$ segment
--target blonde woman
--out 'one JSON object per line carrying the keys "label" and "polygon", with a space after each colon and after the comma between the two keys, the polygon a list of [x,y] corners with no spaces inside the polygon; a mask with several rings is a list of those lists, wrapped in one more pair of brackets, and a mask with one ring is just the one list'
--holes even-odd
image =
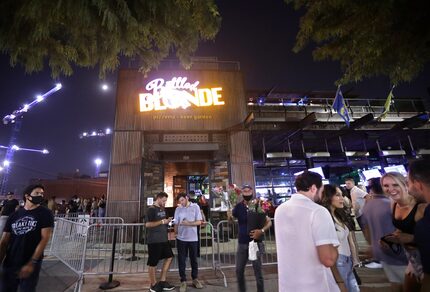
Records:
{"label": "blonde woman", "polygon": [[385,173],[381,178],[381,184],[385,195],[392,199],[392,221],[397,230],[391,235],[384,237],[385,241],[391,242],[397,244],[401,244],[404,248],[409,262],[406,270],[404,284],[404,291],[419,291],[420,286],[420,282],[423,276],[423,273],[419,255],[414,242],[414,231],[416,222],[422,218],[427,204],[419,202],[412,196],[408,192],[406,178],[399,173],[393,172]]}

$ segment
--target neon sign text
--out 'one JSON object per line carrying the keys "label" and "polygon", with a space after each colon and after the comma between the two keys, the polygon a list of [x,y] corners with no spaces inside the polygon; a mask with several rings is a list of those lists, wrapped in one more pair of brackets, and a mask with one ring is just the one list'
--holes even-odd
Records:
{"label": "neon sign text", "polygon": [[193,83],[187,81],[187,77],[175,77],[167,81],[161,78],[155,79],[147,83],[145,89],[151,93],[139,93],[140,112],[156,111],[181,108],[185,109],[192,105],[199,107],[223,105],[226,103],[221,99],[222,97],[221,93],[222,87],[208,88],[198,88],[199,82],[198,80]]}

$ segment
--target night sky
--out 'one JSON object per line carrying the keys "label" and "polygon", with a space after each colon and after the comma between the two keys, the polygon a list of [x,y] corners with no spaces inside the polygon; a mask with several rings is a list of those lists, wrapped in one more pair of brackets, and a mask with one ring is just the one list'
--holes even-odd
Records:
{"label": "night sky", "polygon": [[[111,74],[103,81],[98,78],[98,70],[77,68],[71,77],[62,77],[57,80],[51,79],[49,70],[29,75],[19,65],[14,68],[10,68],[8,55],[0,55],[0,117],[8,114],[34,99],[37,94],[43,93],[54,87],[56,82],[63,83],[63,89],[48,98],[25,115],[16,144],[22,147],[35,148],[47,148],[52,152],[48,155],[25,152],[17,152],[14,157],[9,183],[9,189],[19,192],[30,178],[55,178],[59,172],[71,174],[78,168],[81,174],[95,175],[94,159],[99,156],[105,161],[100,170],[107,170],[110,156],[111,138],[97,138],[79,139],[79,134],[85,130],[89,131],[113,126],[115,106],[116,73]],[[281,0],[258,1],[232,0],[217,1],[223,19],[221,28],[215,40],[201,43],[195,56],[214,56],[223,61],[239,61],[247,89],[267,90],[273,86],[280,90],[296,91],[325,90],[336,91],[334,83],[342,74],[336,62],[313,62],[310,47],[298,54],[293,53],[292,49],[298,29],[300,14]],[[345,85],[344,89],[368,98],[386,98],[390,87],[389,79],[380,77],[367,80],[358,84]],[[428,97],[427,89],[430,85],[430,66],[427,65],[424,71],[411,83],[399,85],[394,92],[396,97]],[[0,145],[8,145],[13,125],[0,125]],[[105,92],[100,89],[103,82],[108,83],[111,89]],[[129,62],[122,62],[121,67],[126,68]],[[3,160],[4,151],[0,150],[0,160]]]}

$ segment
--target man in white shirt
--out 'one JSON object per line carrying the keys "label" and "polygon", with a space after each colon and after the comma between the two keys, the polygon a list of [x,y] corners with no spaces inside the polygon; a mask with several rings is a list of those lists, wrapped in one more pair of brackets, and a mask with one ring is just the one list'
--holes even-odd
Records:
{"label": "man in white shirt", "polygon": [[350,192],[351,199],[354,212],[355,216],[360,227],[363,230],[364,227],[362,222],[361,215],[362,217],[363,208],[365,203],[365,199],[368,194],[364,191],[355,185],[355,183],[354,178],[348,176],[345,180],[345,186]]}
{"label": "man in white shirt", "polygon": [[279,292],[333,292],[340,291],[329,267],[335,266],[338,255],[337,247],[339,243],[333,221],[327,209],[315,203],[320,199],[322,189],[322,180],[320,175],[313,172],[305,171],[296,178],[295,185],[298,193],[292,195],[291,199],[277,208],[275,214],[275,232],[278,260]]}

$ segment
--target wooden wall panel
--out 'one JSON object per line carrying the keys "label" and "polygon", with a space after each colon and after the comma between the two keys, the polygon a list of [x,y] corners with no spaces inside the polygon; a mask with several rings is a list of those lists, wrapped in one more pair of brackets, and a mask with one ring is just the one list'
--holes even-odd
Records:
{"label": "wooden wall panel", "polygon": [[[133,131],[119,131],[115,130],[114,133],[109,176],[109,181],[107,199],[108,199],[107,212],[107,216],[118,216],[123,218],[128,222],[134,222],[140,218],[140,204],[141,172],[143,135],[139,132]],[[128,212],[123,212],[124,208],[127,209],[130,204],[138,207],[129,209]]]}
{"label": "wooden wall panel", "polygon": [[111,216],[120,217],[124,219],[124,222],[129,223],[141,223],[140,217],[135,215],[139,213],[140,205],[139,201],[108,201],[107,206],[107,216]]}
{"label": "wooden wall panel", "polygon": [[251,146],[251,140],[250,133],[246,131],[241,131],[239,132],[234,132],[230,133],[230,172],[231,182],[238,185],[249,184],[255,187],[255,179],[253,165],[253,158]]}
{"label": "wooden wall panel", "polygon": [[111,163],[115,165],[116,164],[121,164],[128,163],[137,164],[141,163],[142,151],[142,144],[141,142],[142,136],[141,132],[133,131],[135,132],[125,131],[114,131],[113,143],[112,152],[112,159]]}

